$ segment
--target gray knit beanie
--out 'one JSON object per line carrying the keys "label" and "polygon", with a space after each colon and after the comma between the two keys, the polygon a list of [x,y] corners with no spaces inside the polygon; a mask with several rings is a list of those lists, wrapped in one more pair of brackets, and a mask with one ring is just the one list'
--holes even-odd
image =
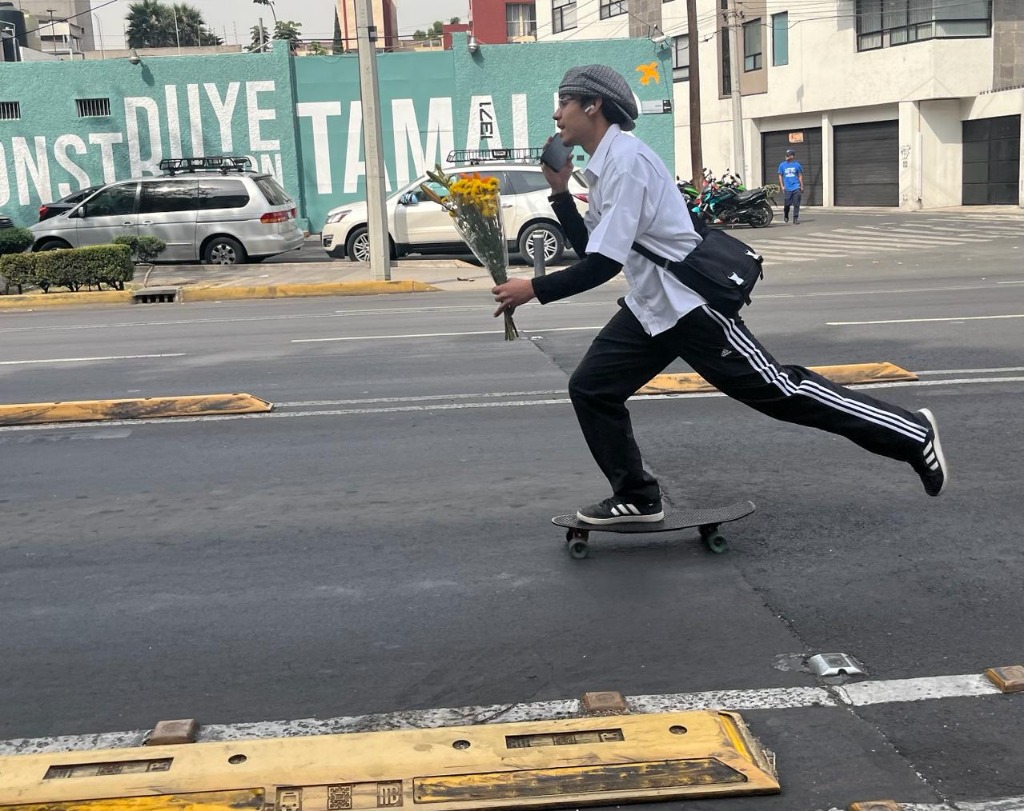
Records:
{"label": "gray knit beanie", "polygon": [[572,68],[566,73],[558,89],[559,95],[574,95],[586,97],[600,97],[610,116],[606,116],[609,120],[619,124],[622,130],[629,131],[635,129],[635,121],[639,113],[633,94],[626,80],[616,71],[606,65],[587,65]]}

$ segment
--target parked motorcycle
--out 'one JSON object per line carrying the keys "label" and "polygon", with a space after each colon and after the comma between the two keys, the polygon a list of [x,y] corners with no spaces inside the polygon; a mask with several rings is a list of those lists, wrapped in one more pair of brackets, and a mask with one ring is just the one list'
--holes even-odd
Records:
{"label": "parked motorcycle", "polygon": [[774,215],[768,192],[764,187],[748,191],[739,191],[734,188],[724,187],[710,187],[702,194],[697,206],[698,214],[709,224],[747,224],[755,228],[765,227],[772,222]]}

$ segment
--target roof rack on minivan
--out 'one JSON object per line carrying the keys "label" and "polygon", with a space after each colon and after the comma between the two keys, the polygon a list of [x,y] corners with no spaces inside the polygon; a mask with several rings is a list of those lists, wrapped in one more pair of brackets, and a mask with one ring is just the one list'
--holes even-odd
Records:
{"label": "roof rack on minivan", "polygon": [[463,163],[474,165],[489,162],[512,162],[527,163],[536,162],[542,156],[543,148],[527,147],[529,148],[499,148],[468,150],[454,150],[448,153],[447,162],[451,164]]}
{"label": "roof rack on minivan", "polygon": [[205,156],[201,157],[189,157],[164,159],[159,162],[159,168],[172,176],[179,172],[212,171],[218,171],[224,174],[233,171],[238,172],[251,171],[252,165],[250,158],[243,156]]}

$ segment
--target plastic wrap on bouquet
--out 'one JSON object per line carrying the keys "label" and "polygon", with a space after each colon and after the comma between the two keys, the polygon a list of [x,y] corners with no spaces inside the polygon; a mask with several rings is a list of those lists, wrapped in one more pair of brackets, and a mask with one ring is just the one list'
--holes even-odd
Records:
{"label": "plastic wrap on bouquet", "polygon": [[[463,225],[457,215],[455,219],[456,228],[475,256],[483,265],[497,285],[507,281],[509,260],[502,219],[500,215],[500,195],[498,201],[498,215],[492,218],[488,216],[486,227],[479,228]],[[504,312],[505,340],[512,340],[520,336],[511,314]]]}
{"label": "plastic wrap on bouquet", "polygon": [[[495,284],[504,284],[508,279],[508,250],[501,213],[499,183],[496,177],[483,177],[476,173],[461,176],[453,180],[438,166],[435,171],[426,173],[431,180],[443,186],[450,193],[442,198],[424,183],[421,188],[428,197],[438,203],[449,212],[459,233],[477,258],[487,270]],[[504,315],[506,340],[512,340],[520,336],[511,315],[507,311]]]}

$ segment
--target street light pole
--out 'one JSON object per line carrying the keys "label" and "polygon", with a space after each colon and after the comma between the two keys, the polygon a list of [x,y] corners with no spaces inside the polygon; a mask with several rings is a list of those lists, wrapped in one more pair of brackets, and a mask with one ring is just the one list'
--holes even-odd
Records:
{"label": "street light pole", "polygon": [[105,54],[103,40],[103,33],[101,24],[100,20],[94,12],[91,16],[92,16],[99,32],[99,40],[101,55],[101,59],[105,59]]}
{"label": "street light pole", "polygon": [[385,202],[385,170],[382,151],[382,130],[376,56],[377,29],[373,23],[371,0],[355,0],[357,35],[358,59],[365,159],[365,182],[367,195],[368,237],[370,252],[371,279],[391,281],[388,226]]}
{"label": "street light pole", "polygon": [[46,9],[50,16],[50,30],[52,46],[52,50],[55,56],[57,51],[56,44],[56,37],[54,25],[54,9]]}
{"label": "street light pole", "polygon": [[177,52],[180,57],[181,51],[180,37],[177,14],[176,7],[172,4],[171,6],[174,19],[175,27],[176,40]]}

